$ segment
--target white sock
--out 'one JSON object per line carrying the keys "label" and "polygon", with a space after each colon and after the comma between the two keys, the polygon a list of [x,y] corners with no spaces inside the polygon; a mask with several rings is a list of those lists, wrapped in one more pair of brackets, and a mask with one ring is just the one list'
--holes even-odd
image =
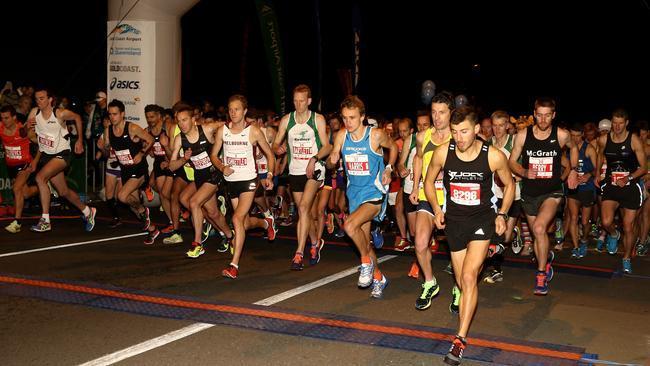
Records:
{"label": "white sock", "polygon": [[82,212],[86,218],[87,217],[90,215],[91,211],[89,207],[90,206],[86,206],[82,211]]}
{"label": "white sock", "polygon": [[423,284],[427,287],[434,286],[436,285],[436,280],[434,277],[434,279],[430,281],[427,281]]}
{"label": "white sock", "polygon": [[50,223],[50,215],[48,214],[42,214],[42,218],[46,221],[44,222]]}
{"label": "white sock", "polygon": [[237,269],[239,269],[238,265],[235,264],[231,262],[230,265],[236,268]]}

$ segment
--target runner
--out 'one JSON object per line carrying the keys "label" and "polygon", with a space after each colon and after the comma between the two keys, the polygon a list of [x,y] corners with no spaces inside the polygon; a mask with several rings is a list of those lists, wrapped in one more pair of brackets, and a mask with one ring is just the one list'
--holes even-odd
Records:
{"label": "runner", "polygon": [[[75,191],[68,188],[65,176],[65,171],[69,166],[72,156],[69,133],[65,121],[71,120],[75,121],[76,130],[81,131],[82,120],[79,115],[69,110],[60,108],[53,108],[54,99],[47,88],[38,88],[35,92],[37,108],[32,109],[28,117],[29,130],[28,135],[31,141],[38,141],[40,154],[39,167],[36,177],[42,210],[42,216],[37,224],[33,225],[30,230],[37,232],[46,232],[51,230],[51,225],[49,212],[50,208],[51,192],[48,182],[52,184],[60,197],[64,197],[82,212],[82,218],[86,231],[92,231],[95,225],[96,208],[88,206],[80,201],[79,195]],[[80,154],[84,152],[83,139],[78,137],[74,147],[75,154]]]}
{"label": "runner", "polygon": [[[577,184],[577,174],[576,169],[578,157],[578,150],[572,142],[568,131],[552,125],[555,115],[555,101],[549,98],[540,98],[535,101],[534,115],[536,123],[528,128],[520,130],[516,136],[514,146],[509,159],[510,167],[514,173],[523,178],[521,190],[521,201],[528,223],[534,234],[534,249],[537,263],[536,284],[534,290],[535,295],[546,295],[548,291],[548,283],[553,277],[554,272],[551,263],[554,257],[554,252],[549,251],[549,239],[547,235],[547,229],[555,217],[558,208],[562,203],[564,195],[562,180],[562,151],[565,146],[571,148],[571,170],[568,178],[568,187],[573,190]],[[518,160],[522,157],[521,164]]]}
{"label": "runner", "polygon": [[[363,125],[362,121],[365,119],[365,105],[357,96],[347,96],[341,104],[341,113],[345,126],[345,130],[341,129],[335,138],[334,147],[328,163],[330,168],[337,166],[338,160],[342,158],[348,179],[347,192],[350,208],[350,213],[345,223],[345,231],[355,244],[361,255],[361,264],[358,287],[365,288],[372,286],[371,297],[376,298],[381,298],[388,281],[379,269],[376,254],[370,244],[370,232],[372,219],[381,222],[385,214],[387,199],[387,186],[391,178],[392,167],[397,157],[397,147],[394,142],[383,130]],[[388,164],[384,166],[383,149],[390,149]]]}
{"label": "runner", "polygon": [[[212,162],[223,174],[229,185],[228,191],[234,211],[232,221],[235,228],[234,251],[232,260],[227,268],[222,271],[222,276],[237,279],[239,272],[239,263],[243,249],[246,231],[255,228],[263,228],[267,230],[268,241],[273,241],[277,232],[273,216],[271,215],[262,219],[248,216],[259,183],[257,174],[254,150],[259,147],[266,157],[269,170],[265,179],[261,181],[267,191],[273,188],[273,176],[272,172],[275,166],[275,158],[264,134],[255,124],[246,124],[245,117],[248,105],[247,100],[243,95],[232,95],[228,101],[228,111],[231,122],[222,126],[217,130],[215,142],[210,155]],[[223,161],[218,157],[223,146]]]}
{"label": "runner", "polygon": [[34,180],[34,174],[40,158],[40,151],[32,160],[31,145],[27,133],[22,123],[18,121],[16,110],[12,105],[5,105],[0,110],[0,116],[2,120],[2,124],[0,124],[0,136],[4,150],[4,156],[10,179],[14,179],[12,188],[14,197],[15,214],[14,219],[4,228],[11,233],[17,233],[21,231],[21,227],[22,213],[25,199],[35,196],[38,192],[38,187]]}
{"label": "runner", "polygon": [[[515,184],[508,166],[508,161],[503,153],[476,138],[480,130],[477,115],[472,107],[461,106],[451,114],[451,131],[454,139],[435,150],[423,185],[428,201],[434,212],[434,220],[437,227],[446,231],[456,283],[460,291],[456,296],[460,298],[459,310],[459,329],[443,362],[452,365],[460,365],[463,353],[468,344],[466,338],[478,303],[478,293],[477,278],[487,254],[491,238],[494,234],[501,235],[505,232],[508,218],[507,213],[513,201],[515,190]],[[439,204],[433,182],[440,172],[444,173],[443,183],[446,194],[446,211]],[[497,209],[494,191],[494,179],[497,175],[504,185],[502,205]],[[452,306],[457,302],[453,299]]]}
{"label": "runner", "polygon": [[605,177],[601,182],[598,178],[595,183],[600,183],[602,194],[602,205],[601,209],[602,225],[608,234],[607,241],[607,250],[612,256],[617,253],[620,234],[614,223],[615,210],[620,209],[623,226],[623,235],[624,250],[622,262],[623,271],[628,274],[632,274],[631,257],[635,239],[634,232],[634,225],[637,214],[643,203],[643,189],[640,180],[647,172],[645,148],[637,135],[633,134],[626,129],[629,123],[627,111],[618,109],[613,112],[611,122],[611,132],[604,136],[598,137],[599,155],[598,161],[599,171],[604,162],[608,162]]}
{"label": "runner", "polygon": [[[302,83],[293,89],[293,100],[295,111],[284,116],[281,122],[273,144],[274,153],[279,156],[288,153],[289,165],[289,184],[295,203],[298,207],[299,213],[297,228],[297,248],[291,263],[291,270],[303,270],[303,254],[308,235],[312,240],[312,246],[317,246],[321,243],[316,242],[316,230],[311,213],[312,205],[318,190],[323,184],[325,176],[325,170],[322,162],[329,154],[332,149],[326,134],[325,120],[322,115],[308,109],[312,101],[310,88]],[[283,142],[286,134],[287,139],[286,146]],[[320,247],[316,252],[320,253]]]}

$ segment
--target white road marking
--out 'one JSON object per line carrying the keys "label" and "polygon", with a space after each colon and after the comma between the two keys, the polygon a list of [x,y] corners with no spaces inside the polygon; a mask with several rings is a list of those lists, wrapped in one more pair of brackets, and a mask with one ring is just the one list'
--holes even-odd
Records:
{"label": "white road marking", "polygon": [[[110,365],[159,347],[215,326],[215,324],[201,323],[195,323],[188,326],[115,352],[87,362],[79,366],[99,366]],[[255,302],[256,305],[269,306],[335,281],[358,272],[358,265],[348,269],[313,282]],[[381,263],[397,257],[396,255],[387,255],[377,259]]]}
{"label": "white road marking", "polygon": [[37,252],[53,250],[63,248],[78,246],[96,243],[108,241],[116,240],[138,236],[142,236],[148,233],[135,233],[137,234],[132,234],[114,237],[112,237],[87,241],[53,246],[21,251],[2,254],[0,254],[0,258],[32,253]]}

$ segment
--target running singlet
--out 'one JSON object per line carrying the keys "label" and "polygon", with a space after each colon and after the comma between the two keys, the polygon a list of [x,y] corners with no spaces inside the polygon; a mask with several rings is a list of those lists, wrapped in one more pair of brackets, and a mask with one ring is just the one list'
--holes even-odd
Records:
{"label": "running singlet", "polygon": [[[123,167],[134,167],[134,157],[141,151],[141,144],[133,141],[130,136],[129,129],[130,122],[125,122],[123,131],[120,136],[116,136],[112,125],[109,129],[109,138],[111,147],[114,151],[119,163]],[[143,157],[139,165],[147,164],[146,159]]]}
{"label": "running singlet", "polygon": [[291,112],[287,128],[287,135],[289,167],[289,175],[305,175],[307,166],[310,158],[317,154],[322,145],[315,121],[315,113],[310,111],[310,115],[308,119],[305,123],[297,123],[295,119],[295,112]]}
{"label": "running singlet", "polygon": [[160,137],[167,132],[165,130],[163,127],[158,135],[153,135],[152,131],[153,130],[149,129],[149,133],[154,137],[154,142],[152,146],[152,150],[154,155],[154,160],[158,163],[162,162],[166,160],[166,153],[164,149],[164,148],[160,142]]}
{"label": "running singlet", "polygon": [[[593,173],[594,169],[594,165],[590,158],[586,154],[586,150],[589,144],[583,141],[583,143],[579,150],[579,154],[577,170],[578,176],[582,176],[586,173]],[[596,188],[594,183],[593,176],[585,183],[580,183],[577,188],[577,191],[594,191]],[[568,150],[567,155],[570,159],[570,150]]]}
{"label": "running singlet", "polygon": [[183,150],[191,149],[192,154],[190,157],[189,162],[193,168],[195,179],[198,185],[199,180],[207,181],[212,175],[212,171],[214,167],[210,159],[210,154],[213,144],[209,142],[205,134],[201,125],[197,126],[199,136],[195,142],[190,142],[187,138],[187,136],[181,132],[181,142]]}
{"label": "running singlet", "polygon": [[525,178],[522,182],[522,194],[529,196],[537,196],[558,191],[563,191],[561,177],[562,169],[561,162],[562,150],[560,146],[558,138],[557,127],[553,126],[549,137],[545,140],[538,140],[534,135],[533,130],[533,126],[528,127],[526,136],[522,151],[522,168],[535,172],[535,178],[531,179]]}
{"label": "running singlet", "polygon": [[14,133],[12,136],[5,135],[5,125],[0,123],[0,135],[5,152],[5,161],[7,166],[11,167],[22,166],[31,163],[32,159],[30,151],[30,140],[27,136],[21,137],[21,131],[23,128],[23,124],[17,121]]}
{"label": "running singlet", "polygon": [[[256,157],[258,152],[262,152],[260,159],[256,159],[256,163],[257,171],[258,174],[263,174],[268,173],[268,162],[266,156],[261,150],[259,147],[256,147],[255,154],[256,152]],[[261,129],[265,138],[267,138],[266,133],[266,129],[264,128],[265,129]]]}
{"label": "running singlet", "polygon": [[[639,165],[636,155],[632,149],[631,143],[632,135],[629,131],[625,140],[620,143],[613,142],[611,138],[611,134],[608,134],[606,144],[604,149],[604,153],[607,163],[607,168],[604,182],[615,185],[616,181],[628,176],[638,169]],[[632,182],[636,181],[634,178]],[[626,184],[629,185],[630,181]]]}
{"label": "running singlet", "polygon": [[362,138],[357,141],[353,140],[352,136],[346,131],[345,137],[341,152],[343,161],[343,165],[347,176],[347,189],[346,193],[350,204],[350,212],[355,211],[362,203],[381,200],[387,192],[387,187],[382,184],[382,177],[385,167],[383,158],[383,154],[373,151],[371,147],[371,135],[372,127],[366,126]]}
{"label": "running singlet", "polygon": [[45,119],[39,109],[34,119],[36,120],[35,131],[37,135],[39,147],[39,151],[50,155],[54,155],[66,150],[70,150],[70,143],[68,135],[68,131],[59,121],[55,114],[56,110],[52,110],[52,113],[48,119]]}
{"label": "running singlet", "polygon": [[497,199],[494,193],[494,184],[493,173],[490,168],[488,158],[489,145],[483,143],[478,156],[472,161],[463,161],[459,159],[455,150],[455,142],[451,141],[444,167],[443,183],[446,193],[446,215],[455,218],[464,218],[472,216],[483,215],[487,212],[497,212],[496,204]]}
{"label": "running singlet", "polygon": [[[432,140],[432,135],[435,130],[434,128],[430,128],[425,131],[422,148],[423,149],[422,170],[420,182],[418,200],[426,202],[427,200],[423,184],[433,153],[437,147],[451,140],[451,135],[440,144],[435,144]],[[443,206],[445,202],[445,195],[443,189],[443,181],[440,179],[436,179],[434,183],[436,191],[439,206]]]}
{"label": "running singlet", "polygon": [[225,180],[229,182],[254,180],[257,176],[253,145],[250,141],[250,125],[246,126],[240,133],[233,133],[227,125],[224,125],[222,138],[223,142],[223,163],[229,166],[235,171],[228,176],[224,176]]}

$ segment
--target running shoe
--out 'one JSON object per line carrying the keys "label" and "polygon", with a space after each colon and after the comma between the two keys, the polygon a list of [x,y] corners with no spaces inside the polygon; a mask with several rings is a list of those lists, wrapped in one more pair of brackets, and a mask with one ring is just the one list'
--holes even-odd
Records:
{"label": "running shoe", "polygon": [[406,239],[402,238],[400,238],[399,243],[394,246],[394,250],[397,251],[402,252],[413,247],[411,242]]}
{"label": "running shoe", "polygon": [[314,265],[318,264],[321,258],[321,254],[320,254],[325,244],[324,238],[323,240],[322,237],[317,245],[312,245],[310,251],[310,265]]}
{"label": "running shoe", "polygon": [[433,297],[438,294],[440,289],[438,285],[434,278],[431,284],[426,282],[422,284],[422,290],[420,296],[416,299],[415,306],[416,310],[425,310],[429,308],[431,304]]}
{"label": "running shoe", "polygon": [[201,244],[205,243],[209,237],[210,236],[210,232],[212,229],[212,224],[206,220],[204,219],[202,226],[201,237]]}
{"label": "running shoe", "polygon": [[624,259],[622,260],[623,270],[625,274],[632,274],[632,270],[631,261],[630,259]]}
{"label": "running shoe", "polygon": [[46,232],[51,230],[51,223],[46,221],[44,218],[40,218],[40,219],[36,224],[31,226],[29,230],[36,232]]}
{"label": "running shoe", "polygon": [[607,241],[606,245],[608,253],[611,255],[616,255],[616,254],[618,250],[618,242],[620,238],[620,232],[616,231],[616,235],[614,236],[608,235],[607,237]]}
{"label": "running shoe", "polygon": [[303,270],[303,255],[299,253],[296,253],[293,258],[292,260],[290,269],[293,271],[299,271]]}
{"label": "running shoe", "polygon": [[449,365],[456,366],[461,365],[463,353],[467,346],[467,342],[460,336],[456,336],[453,341],[449,351],[444,358],[444,362]]}
{"label": "running shoe", "polygon": [[237,268],[231,264],[228,267],[222,271],[222,276],[225,277],[233,279],[236,279],[238,276],[238,268]]}
{"label": "running shoe", "polygon": [[378,225],[371,231],[371,235],[374,248],[378,249],[383,247],[384,242],[384,238],[379,225]]}
{"label": "running shoe", "polygon": [[419,279],[419,266],[417,262],[418,261],[413,261],[413,262],[409,271],[408,276],[415,279]]}
{"label": "running shoe", "polygon": [[483,281],[490,284],[493,284],[497,282],[502,282],[503,280],[503,271],[499,271],[495,269],[492,269],[489,274],[484,277]]}
{"label": "running shoe", "polygon": [[187,257],[192,258],[197,258],[205,253],[205,251],[203,247],[200,243],[194,242],[192,243],[193,247],[190,250],[186,252]]}
{"label": "running shoe", "polygon": [[513,240],[511,244],[511,248],[512,252],[516,255],[520,253],[523,247],[523,241],[521,235],[520,230],[516,225],[513,230],[514,231],[514,235]]}
{"label": "running shoe", "polygon": [[461,296],[462,294],[459,288],[458,288],[455,284],[452,289],[452,300],[449,306],[449,309],[450,313],[455,314],[459,314],[459,309]]}
{"label": "running shoe", "polygon": [[152,232],[150,231],[146,236],[144,240],[144,244],[147,245],[152,245],[157,237],[159,236],[160,232],[159,230],[155,230]]}
{"label": "running shoe", "polygon": [[272,216],[268,217],[264,217],[266,218],[264,219],[267,223],[267,237],[268,241],[274,241],[276,237],[277,231],[277,229],[275,223],[275,218]]}
{"label": "running shoe", "polygon": [[374,266],[372,261],[369,263],[362,263],[360,267],[360,272],[358,280],[358,284],[357,284],[359,288],[366,288],[372,285]]}
{"label": "running shoe", "polygon": [[383,279],[379,280],[373,278],[372,284],[371,297],[374,298],[379,299],[383,297],[383,292],[386,287],[388,283],[388,279],[382,274],[382,278]]}
{"label": "running shoe", "polygon": [[149,208],[145,206],[144,209],[144,210],[140,215],[140,219],[143,223],[142,231],[147,231],[151,223],[150,214]]}
{"label": "running shoe", "polygon": [[536,275],[536,284],[534,290],[534,295],[543,296],[547,295],[547,294],[549,290],[548,288],[548,284],[546,272],[542,271],[538,271]]}
{"label": "running shoe", "polygon": [[223,216],[225,216],[227,212],[227,208],[226,199],[223,195],[219,195],[217,198],[217,200],[219,203],[219,209]]}
{"label": "running shoe", "polygon": [[587,242],[585,242],[581,241],[579,246],[578,249],[578,258],[584,258],[587,254],[588,246]]}
{"label": "running shoe", "polygon": [[175,244],[182,243],[183,241],[183,239],[180,233],[176,232],[175,232],[170,236],[168,237],[163,239],[163,244]]}
{"label": "running shoe", "polygon": [[19,224],[17,220],[13,220],[9,225],[5,226],[5,230],[11,233],[17,233],[21,231],[21,224]]}
{"label": "running shoe", "polygon": [[92,231],[95,225],[96,208],[92,207],[89,207],[90,211],[90,214],[86,217],[82,215],[82,220],[84,221],[84,225],[85,231],[89,232]]}

